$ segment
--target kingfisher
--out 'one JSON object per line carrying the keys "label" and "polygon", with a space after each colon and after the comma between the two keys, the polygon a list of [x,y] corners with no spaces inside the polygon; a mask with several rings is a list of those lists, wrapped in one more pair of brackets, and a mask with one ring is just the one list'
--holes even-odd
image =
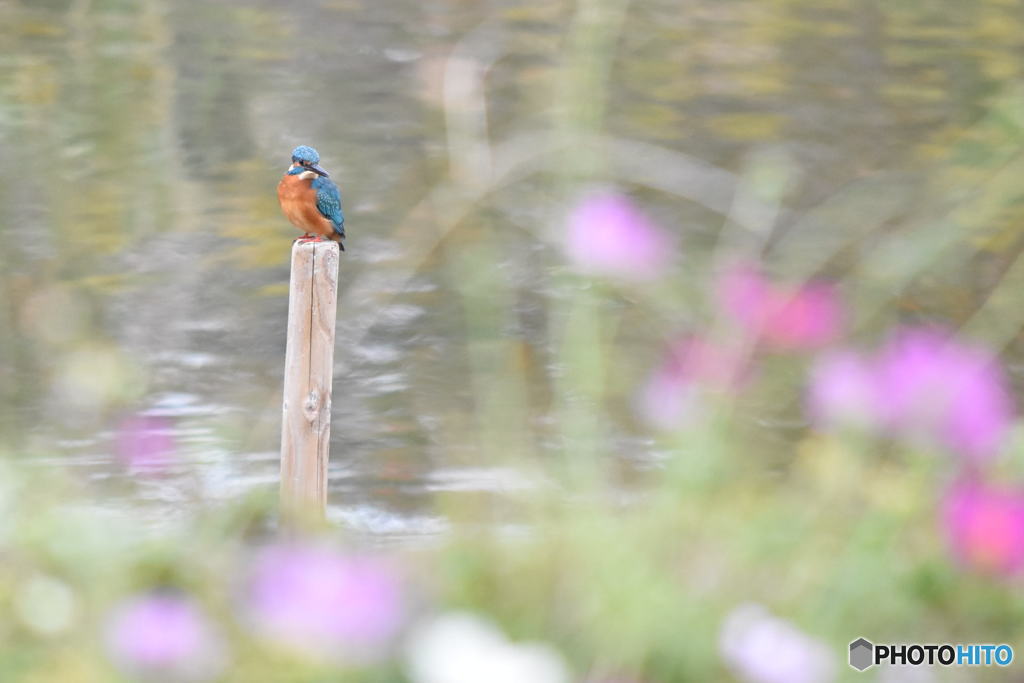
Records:
{"label": "kingfisher", "polygon": [[341,251],[345,251],[342,240],[345,236],[344,223],[339,189],[329,178],[329,174],[319,166],[320,156],[313,147],[302,145],[293,149],[290,167],[278,184],[277,192],[282,211],[291,223],[305,233],[296,241],[322,241],[326,238],[338,242]]}

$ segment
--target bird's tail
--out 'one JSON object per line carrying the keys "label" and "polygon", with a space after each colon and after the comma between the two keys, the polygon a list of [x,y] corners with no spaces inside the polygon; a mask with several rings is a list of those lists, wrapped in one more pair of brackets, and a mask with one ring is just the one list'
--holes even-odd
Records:
{"label": "bird's tail", "polygon": [[342,240],[346,237],[343,224],[341,227],[335,227],[334,232],[329,238],[335,241],[339,244],[340,251],[344,252],[345,248]]}

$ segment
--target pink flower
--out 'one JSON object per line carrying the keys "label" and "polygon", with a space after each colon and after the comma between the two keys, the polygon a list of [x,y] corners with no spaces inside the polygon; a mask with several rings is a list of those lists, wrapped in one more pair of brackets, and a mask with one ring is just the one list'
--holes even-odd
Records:
{"label": "pink flower", "polygon": [[970,568],[987,573],[1007,575],[1019,573],[1024,565],[1024,491],[996,488],[978,482],[962,481],[956,483],[946,494],[942,507],[942,521],[949,546],[959,561]]}
{"label": "pink flower", "polygon": [[882,351],[877,362],[881,392],[880,399],[892,427],[908,432],[925,432],[954,450],[974,459],[984,459],[996,453],[1010,427],[1013,417],[1013,403],[1006,380],[992,356],[981,349],[960,344],[934,329],[904,330],[894,336]]}
{"label": "pink flower", "polygon": [[106,636],[107,648],[112,660],[125,673],[142,678],[170,678],[193,681],[213,679],[222,668],[223,656],[218,635],[197,606],[185,598],[172,594],[150,593],[128,601],[115,610],[109,620]]}
{"label": "pink flower", "polygon": [[156,473],[170,465],[174,456],[175,445],[171,423],[162,418],[137,415],[123,420],[118,427],[116,437],[116,452],[119,459],[133,472]]}
{"label": "pink flower", "polygon": [[404,607],[401,588],[396,577],[387,565],[370,557],[347,556],[325,547],[297,545],[281,545],[264,550],[256,559],[249,586],[248,607],[254,626],[269,637],[288,646],[314,654],[332,655],[361,659],[374,658],[397,633],[404,619]]}
{"label": "pink flower", "polygon": [[837,352],[821,358],[813,370],[808,395],[808,407],[811,418],[819,425],[855,426],[904,437],[925,438],[974,461],[989,459],[998,453],[1013,422],[1014,407],[1007,381],[994,358],[983,350],[956,342],[940,332],[926,328],[898,331],[874,357],[851,351]]}
{"label": "pink flower", "polygon": [[726,272],[719,284],[719,300],[726,313],[742,326],[749,337],[760,340],[775,349],[789,351],[819,348],[835,340],[841,334],[844,322],[844,313],[838,293],[833,285],[820,282],[812,282],[796,288],[787,288],[774,285],[752,266],[739,266]]}
{"label": "pink flower", "polygon": [[606,192],[588,196],[574,208],[568,219],[565,247],[568,256],[578,269],[587,273],[638,281],[652,280],[660,276],[667,268],[672,257],[673,239],[639,211],[628,197],[617,193]]}
{"label": "pink flower", "polygon": [[694,417],[705,392],[726,392],[738,388],[747,373],[746,360],[740,353],[726,346],[714,344],[705,339],[693,337],[683,339],[670,348],[663,362],[653,373],[640,393],[638,400],[638,412],[653,426],[665,429],[678,427],[688,419]]}
{"label": "pink flower", "polygon": [[836,351],[820,358],[813,367],[808,398],[808,410],[815,423],[862,428],[879,428],[882,423],[879,403],[881,398],[874,367],[871,360],[854,351]]}

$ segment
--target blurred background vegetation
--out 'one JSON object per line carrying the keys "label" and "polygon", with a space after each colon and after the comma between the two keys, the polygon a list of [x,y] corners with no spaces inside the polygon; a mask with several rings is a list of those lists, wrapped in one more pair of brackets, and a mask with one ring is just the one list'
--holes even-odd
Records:
{"label": "blurred background vegetation", "polygon": [[[837,283],[846,322],[836,344],[875,348],[896,325],[937,324],[1000,356],[1011,383],[1021,385],[1024,185],[1024,25],[1019,1],[597,0],[566,2],[159,0],[0,0],[0,606],[0,679],[22,681],[191,680],[501,680],[494,674],[432,679],[416,654],[415,624],[451,610],[469,611],[481,639],[488,623],[511,642],[544,641],[549,665],[534,681],[831,680],[847,676],[846,645],[860,635],[879,642],[1024,642],[1018,580],[963,567],[945,546],[939,507],[959,461],[928,446],[885,443],[810,428],[804,391],[817,349],[743,350],[751,376],[704,397],[696,419],[654,420],[638,396],[678,339],[700,333],[720,347],[737,336],[715,291],[722,269],[746,261],[793,288],[814,277]],[[349,238],[340,279],[327,539],[335,553],[384,556],[402,578],[405,614],[378,658],[320,658],[262,647],[237,616],[235,576],[248,570],[249,554],[274,538],[289,243],[297,235],[278,210],[273,188],[297,144],[314,144],[343,193]],[[222,634],[205,666],[138,671],[97,635],[130,596],[168,590],[191,596]],[[650,277],[610,269],[581,262],[565,241],[574,213],[597,192],[625,198],[664,254]],[[805,679],[745,667],[725,644],[759,619],[750,604],[777,616],[775,636],[800,655]],[[1015,425],[990,476],[1011,483],[1022,468]]]}

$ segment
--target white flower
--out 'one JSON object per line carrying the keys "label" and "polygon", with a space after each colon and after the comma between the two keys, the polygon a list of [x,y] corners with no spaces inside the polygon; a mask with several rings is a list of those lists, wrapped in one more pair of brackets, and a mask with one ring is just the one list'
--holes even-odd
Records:
{"label": "white flower", "polygon": [[414,683],[527,683],[567,683],[570,679],[568,669],[561,655],[548,645],[541,643],[512,643],[492,624],[470,613],[447,613],[417,627],[411,635],[407,650],[407,672]]}
{"label": "white flower", "polygon": [[724,622],[719,639],[719,649],[724,660],[740,679],[753,683],[822,683],[835,680],[835,655],[826,644],[804,633],[788,622],[773,616],[762,605],[746,604],[734,609]]}
{"label": "white flower", "polygon": [[14,598],[14,611],[22,623],[35,633],[44,636],[56,636],[71,627],[76,617],[77,608],[75,596],[71,588],[64,582],[49,576],[37,574],[22,583]]}

